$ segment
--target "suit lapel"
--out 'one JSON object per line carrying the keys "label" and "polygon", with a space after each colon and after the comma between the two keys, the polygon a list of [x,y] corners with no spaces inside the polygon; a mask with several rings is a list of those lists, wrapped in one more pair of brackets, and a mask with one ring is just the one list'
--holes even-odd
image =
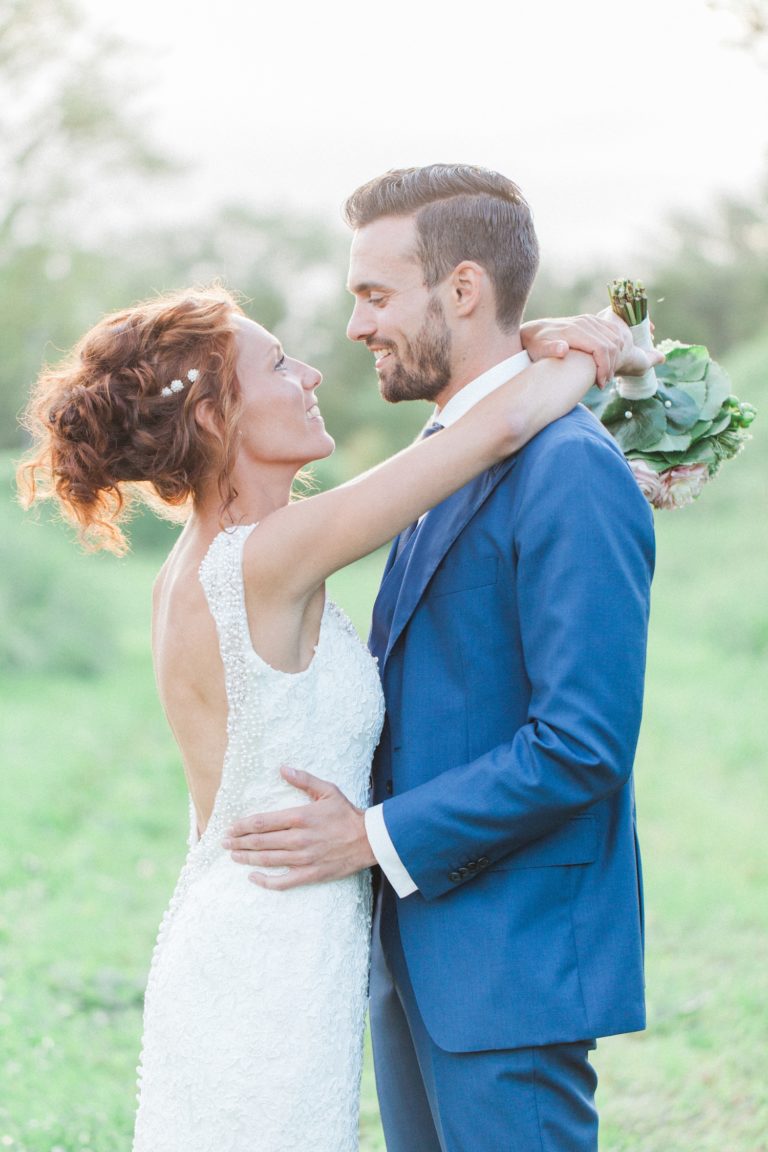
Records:
{"label": "suit lapel", "polygon": [[[371,628],[368,640],[368,648],[382,665],[394,609],[400,585],[404,566],[396,563],[400,536],[398,535],[393,541],[382,576],[379,591],[373,608]],[[404,561],[402,554],[399,560]]]}
{"label": "suit lapel", "polygon": [[436,569],[458,536],[501,480],[512,468],[517,460],[514,455],[476,478],[430,512],[398,559],[394,560],[396,541],[391,553],[374,610],[370,649],[378,658],[382,669],[392,649],[412,615]]}

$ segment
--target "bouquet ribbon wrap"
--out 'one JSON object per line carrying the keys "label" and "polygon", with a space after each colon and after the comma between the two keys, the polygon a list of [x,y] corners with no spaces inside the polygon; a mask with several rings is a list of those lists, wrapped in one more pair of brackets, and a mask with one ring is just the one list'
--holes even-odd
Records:
{"label": "bouquet ribbon wrap", "polygon": [[[624,399],[633,400],[646,399],[656,394],[658,386],[658,382],[654,368],[649,368],[642,377],[619,377],[617,384],[618,392]],[[650,319],[647,317],[638,324],[630,327],[634,345],[646,351],[654,350],[650,324]]]}

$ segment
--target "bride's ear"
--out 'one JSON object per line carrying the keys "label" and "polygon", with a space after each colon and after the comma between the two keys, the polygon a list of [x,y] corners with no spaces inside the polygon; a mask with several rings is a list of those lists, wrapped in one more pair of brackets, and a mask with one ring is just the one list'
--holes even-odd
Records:
{"label": "bride's ear", "polygon": [[195,405],[194,414],[194,420],[204,439],[208,441],[208,453],[224,453],[226,446],[226,434],[221,419],[216,410],[216,406],[212,400],[207,398],[201,400]]}
{"label": "bride's ear", "polygon": [[206,398],[201,400],[195,405],[194,412],[194,420],[201,429],[210,435],[220,439],[222,431],[220,421],[216,413],[214,402],[210,399]]}

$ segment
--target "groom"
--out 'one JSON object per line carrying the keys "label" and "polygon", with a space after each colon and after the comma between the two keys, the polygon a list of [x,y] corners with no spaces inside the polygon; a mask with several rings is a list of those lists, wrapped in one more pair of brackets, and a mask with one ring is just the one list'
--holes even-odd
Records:
{"label": "groom", "polygon": [[[388,715],[374,764],[374,805],[364,816],[331,786],[306,773],[286,771],[286,778],[309,794],[315,803],[238,822],[231,842],[240,863],[268,864],[272,849],[295,849],[296,865],[286,877],[255,875],[255,882],[275,889],[338,877],[378,862],[381,872],[374,927],[371,1020],[380,1108],[389,1152],[594,1152],[597,1146],[595,1076],[588,1059],[596,1037],[644,1028],[642,889],[635,825],[632,766],[640,722],[653,549],[652,516],[619,449],[590,413],[580,407],[548,427],[513,457],[481,476],[431,511],[393,546],[374,611],[370,650],[378,657]],[[354,192],[345,209],[354,232],[348,283],[356,301],[347,334],[371,348],[385,400],[433,400],[439,425],[446,426],[529,361],[520,337],[521,318],[539,260],[529,209],[515,185],[497,173],[466,166],[433,166],[387,173]]]}

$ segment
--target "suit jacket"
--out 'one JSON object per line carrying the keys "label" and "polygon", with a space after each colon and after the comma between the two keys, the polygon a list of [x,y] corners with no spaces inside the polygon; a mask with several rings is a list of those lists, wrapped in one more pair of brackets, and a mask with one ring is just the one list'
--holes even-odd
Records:
{"label": "suit jacket", "polygon": [[469,1051],[566,1042],[644,1028],[642,881],[636,834],[632,768],[641,715],[654,540],[652,515],[618,446],[588,411],[581,406],[549,426],[514,456],[477,478],[428,514],[396,561],[394,546],[374,610],[371,649],[379,659],[388,713],[374,764],[374,801],[384,803],[384,819],[395,848],[420,890],[396,903],[402,944],[420,1010],[433,1040],[449,1051]]}

